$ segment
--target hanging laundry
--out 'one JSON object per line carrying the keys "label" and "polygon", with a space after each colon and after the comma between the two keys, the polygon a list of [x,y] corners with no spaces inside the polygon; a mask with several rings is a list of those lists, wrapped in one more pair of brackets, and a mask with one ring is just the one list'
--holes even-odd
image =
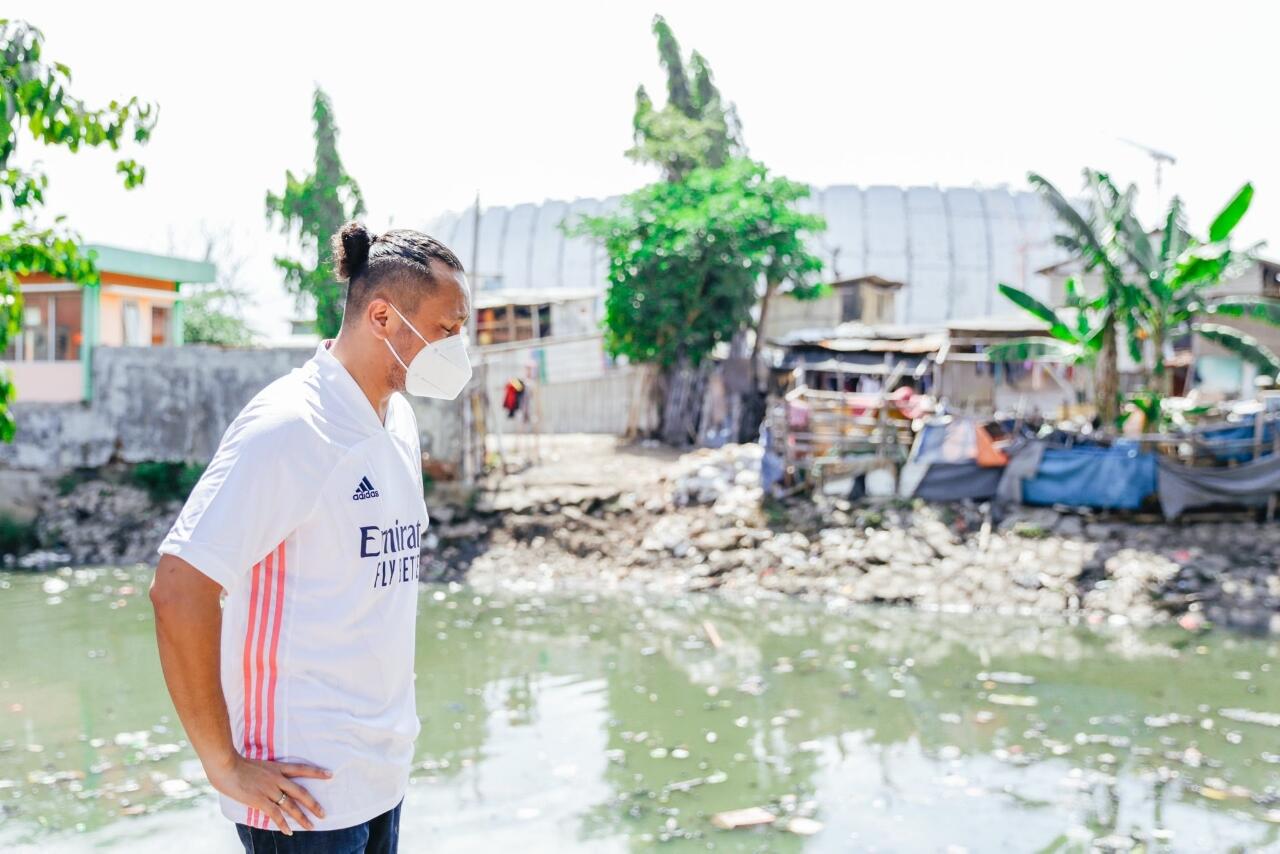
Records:
{"label": "hanging laundry", "polygon": [[506,385],[504,392],[503,403],[503,407],[507,412],[509,418],[514,417],[516,413],[521,407],[522,400],[525,393],[525,384],[518,378],[512,378]]}

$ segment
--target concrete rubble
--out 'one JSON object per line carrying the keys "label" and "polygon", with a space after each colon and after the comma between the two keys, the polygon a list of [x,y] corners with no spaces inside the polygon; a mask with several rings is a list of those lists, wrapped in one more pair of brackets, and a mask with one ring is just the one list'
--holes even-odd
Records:
{"label": "concrete rubble", "polygon": [[[437,494],[427,499],[433,521],[423,549],[424,580],[469,580],[478,585],[637,585],[667,591],[718,591],[754,595],[769,593],[840,603],[896,603],[934,610],[1080,614],[1091,620],[1148,623],[1177,618],[1184,629],[1217,623],[1258,631],[1280,631],[1280,525],[1242,522],[1170,525],[1089,517],[1042,508],[942,505],[888,499],[855,503],[828,496],[765,502],[759,478],[761,451],[759,445],[732,445],[716,450],[699,450],[670,461],[639,457],[636,466],[666,466],[660,474],[637,475],[634,489],[614,474],[601,483],[503,483],[474,500],[443,503]],[[154,508],[140,489],[91,481],[54,500],[37,521],[43,546],[71,564],[149,562],[178,507]]]}

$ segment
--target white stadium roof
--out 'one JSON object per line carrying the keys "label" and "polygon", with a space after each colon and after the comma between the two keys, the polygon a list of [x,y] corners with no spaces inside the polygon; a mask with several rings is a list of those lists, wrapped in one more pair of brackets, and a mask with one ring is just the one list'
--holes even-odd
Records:
{"label": "white stadium roof", "polygon": [[[825,216],[828,228],[811,243],[811,250],[823,258],[825,282],[870,275],[905,283],[896,300],[898,323],[935,323],[950,319],[1010,313],[994,288],[997,282],[1006,281],[1047,299],[1048,279],[1036,272],[1066,257],[1052,241],[1057,225],[1053,214],[1034,193],[997,188],[950,188],[841,185],[814,189],[802,208]],[[559,224],[614,208],[619,197],[484,208],[479,225],[478,272],[482,290],[604,290],[607,285],[607,263],[602,249],[585,238],[566,238]],[[452,248],[469,268],[475,247],[473,210],[443,214],[427,230]]]}

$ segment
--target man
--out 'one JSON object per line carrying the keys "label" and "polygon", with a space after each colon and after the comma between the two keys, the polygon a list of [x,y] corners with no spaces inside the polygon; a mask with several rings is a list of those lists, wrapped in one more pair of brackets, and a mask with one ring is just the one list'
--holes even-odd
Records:
{"label": "man", "polygon": [[416,715],[413,666],[420,544],[428,521],[422,488],[419,435],[411,406],[399,392],[454,399],[472,376],[461,332],[471,311],[466,281],[458,257],[433,238],[406,229],[374,237],[352,221],[333,239],[339,277],[349,281],[343,324],[336,339],[322,342],[311,361],[263,389],[238,415],[162,545],[151,592],[163,675],[187,735],[247,851],[396,851],[401,806],[420,723]]}

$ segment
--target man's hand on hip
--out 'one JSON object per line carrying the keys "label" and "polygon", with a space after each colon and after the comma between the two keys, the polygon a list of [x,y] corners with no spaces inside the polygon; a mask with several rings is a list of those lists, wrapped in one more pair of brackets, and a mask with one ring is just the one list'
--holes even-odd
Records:
{"label": "man's hand on hip", "polygon": [[330,771],[307,764],[250,759],[237,755],[223,768],[206,769],[211,783],[217,791],[236,801],[258,810],[271,818],[281,831],[290,836],[292,832],[286,821],[286,814],[295,824],[309,830],[314,828],[304,808],[319,819],[324,817],[323,809],[309,792],[290,778],[307,777],[327,780],[333,776]]}

